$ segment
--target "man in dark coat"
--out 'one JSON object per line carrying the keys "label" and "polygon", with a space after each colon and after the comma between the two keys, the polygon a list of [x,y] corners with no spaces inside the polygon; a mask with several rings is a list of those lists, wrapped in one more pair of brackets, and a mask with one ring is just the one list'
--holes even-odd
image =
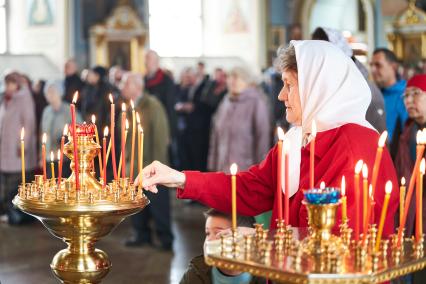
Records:
{"label": "man in dark coat", "polygon": [[69,59],[65,64],[64,70],[65,74],[65,93],[63,99],[69,103],[71,103],[73,98],[73,96],[76,91],[80,92],[83,88],[84,84],[80,77],[78,73],[78,67],[74,59]]}

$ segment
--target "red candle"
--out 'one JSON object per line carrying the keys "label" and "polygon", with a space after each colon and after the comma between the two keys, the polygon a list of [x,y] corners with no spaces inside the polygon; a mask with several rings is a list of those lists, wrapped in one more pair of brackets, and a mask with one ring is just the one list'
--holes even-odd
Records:
{"label": "red candle", "polygon": [[[96,116],[94,115],[92,115],[91,118],[93,125],[94,123],[95,129],[95,139],[97,144],[100,145],[98,130],[96,124]],[[99,169],[101,177],[102,177],[103,173],[102,166],[102,159],[100,151],[98,154],[98,161]],[[94,169],[94,164],[93,167]]]}
{"label": "red candle", "polygon": [[284,150],[284,156],[285,166],[284,164],[285,170],[285,221],[287,225],[290,225],[289,212],[289,206],[290,208],[289,201],[290,194],[289,189],[289,158],[290,144],[290,140],[286,139],[283,146]]}
{"label": "red candle", "polygon": [[359,240],[360,220],[360,173],[362,169],[363,164],[363,160],[359,160],[356,165],[355,170],[354,182],[355,186],[355,240],[357,241]]}
{"label": "red candle", "polygon": [[121,151],[122,169],[121,167],[122,172],[121,175],[123,180],[125,177],[126,168],[125,161],[125,146],[126,142],[125,140],[126,134],[125,136],[126,126],[126,107],[125,103],[122,103],[121,125]]}
{"label": "red candle", "polygon": [[373,194],[374,195],[376,184],[380,166],[383,150],[388,134],[387,130],[386,132],[385,130],[381,135],[378,142],[378,148],[377,148],[375,160],[373,168],[371,183],[372,184]]}
{"label": "red candle", "polygon": [[76,122],[75,105],[77,101],[78,96],[78,92],[75,92],[74,96],[73,97],[72,104],[70,105],[71,111],[72,130],[73,142],[73,147],[74,165],[75,177],[76,189],[78,192],[80,188],[79,185],[80,181],[79,180],[79,163],[78,158],[77,143]]}
{"label": "red candle", "polygon": [[46,133],[43,133],[42,138],[42,159],[43,175],[43,179],[45,182],[47,178],[46,169],[46,144],[47,138]]}
{"label": "red candle", "polygon": [[110,114],[111,117],[110,124],[111,122],[110,127],[111,134],[110,141],[112,153],[111,152],[112,158],[112,162],[113,170],[114,180],[118,180],[117,173],[116,157],[115,150],[115,104],[114,105],[112,94],[109,94],[109,99],[111,103],[111,107]]}
{"label": "red candle", "polygon": [[[277,198],[278,218],[278,222],[282,221],[283,217],[282,204],[282,148],[284,136],[284,133],[281,127],[278,127],[277,130],[278,137],[277,150],[277,186],[276,190]],[[288,220],[289,219],[285,219],[286,224]]]}
{"label": "red candle", "polygon": [[402,234],[407,218],[411,200],[412,195],[414,190],[414,186],[419,172],[420,163],[424,153],[425,147],[424,143],[425,143],[425,136],[420,129],[417,133],[416,159],[415,165],[414,165],[407,192],[407,193],[404,205],[405,205],[403,218],[398,230],[398,235],[397,246],[400,247],[402,239]]}
{"label": "red candle", "polygon": [[135,148],[136,130],[136,114],[134,105],[133,100],[130,100],[130,102],[132,109],[132,134],[131,149],[131,153],[130,172],[130,181],[133,182],[134,166],[134,158]]}
{"label": "red candle", "polygon": [[60,187],[61,183],[62,176],[63,160],[64,145],[65,141],[65,137],[68,133],[68,126],[69,125],[65,124],[62,137],[61,139],[60,152],[58,156],[59,163],[58,170],[58,188]]}
{"label": "red candle", "polygon": [[103,153],[103,176],[103,189],[107,188],[106,187],[107,182],[106,169],[106,155],[107,149],[106,142],[106,138],[108,135],[108,127],[105,127],[104,130],[103,143],[102,147]]}
{"label": "red candle", "polygon": [[314,167],[315,149],[315,139],[317,131],[316,126],[315,120],[313,120],[312,123],[311,133],[312,139],[310,143],[310,188],[314,188]]}

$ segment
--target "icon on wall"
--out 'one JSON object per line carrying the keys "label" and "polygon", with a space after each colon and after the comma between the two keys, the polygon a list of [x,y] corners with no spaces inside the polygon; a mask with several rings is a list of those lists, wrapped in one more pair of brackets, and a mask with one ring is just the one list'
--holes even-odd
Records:
{"label": "icon on wall", "polygon": [[29,26],[46,26],[53,25],[54,21],[53,9],[54,1],[52,0],[27,0],[28,22]]}

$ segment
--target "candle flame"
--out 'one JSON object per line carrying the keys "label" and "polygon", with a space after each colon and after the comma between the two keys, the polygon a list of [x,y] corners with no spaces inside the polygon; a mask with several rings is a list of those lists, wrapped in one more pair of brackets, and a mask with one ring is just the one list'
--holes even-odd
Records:
{"label": "candle flame", "polygon": [[133,100],[130,100],[130,102],[132,110],[134,110],[135,106],[134,108],[134,104]]}
{"label": "candle flame", "polygon": [[73,96],[72,103],[75,104],[76,104],[78,97],[78,91],[76,91]]}
{"label": "candle flame", "polygon": [[93,113],[91,116],[91,120],[94,125],[96,122],[96,117]]}
{"label": "candle flame", "polygon": [[59,161],[60,160],[60,156],[62,155],[60,155],[61,153],[59,148],[57,151],[57,160]]}
{"label": "candle flame", "polygon": [[290,150],[290,141],[289,139],[285,139],[283,143],[283,148],[284,154],[288,154]]}
{"label": "candle flame", "polygon": [[50,153],[50,158],[51,162],[54,162],[54,154],[52,150]]}
{"label": "candle flame", "polygon": [[138,112],[136,112],[136,119],[138,124],[140,124],[141,123],[140,116]]}
{"label": "candle flame", "polygon": [[107,125],[104,129],[104,137],[107,137],[109,133],[109,129]]}
{"label": "candle flame", "polygon": [[366,179],[368,178],[368,168],[366,164],[363,164],[362,171],[363,178]]}
{"label": "candle flame", "polygon": [[124,103],[122,103],[122,112],[126,112],[126,104]]}
{"label": "candle flame", "polygon": [[420,166],[420,170],[421,174],[423,174],[424,176],[425,172],[425,165],[426,167],[425,163],[425,159],[424,157],[421,161]]}
{"label": "candle flame", "polygon": [[24,132],[24,127],[22,127],[20,137],[22,141],[24,140],[25,130]]}
{"label": "candle flame", "polygon": [[47,134],[45,133],[43,133],[42,138],[42,143],[45,144],[46,144],[47,140]]}
{"label": "candle flame", "polygon": [[345,182],[346,184],[345,180],[345,176],[342,176],[341,185],[341,190],[342,196],[345,196],[345,187],[346,186]]}
{"label": "candle flame", "polygon": [[385,189],[386,194],[390,194],[392,190],[392,183],[390,180],[386,182]]}
{"label": "candle flame", "polygon": [[238,171],[238,167],[236,163],[233,163],[230,168],[230,171],[232,175],[236,175],[237,171]]}
{"label": "candle flame", "polygon": [[422,132],[423,134],[423,143],[426,143],[426,128],[423,128]]}
{"label": "candle flame", "polygon": [[406,182],[406,181],[405,177],[402,177],[401,180],[401,186],[405,186]]}
{"label": "candle flame", "polygon": [[127,118],[126,121],[125,130],[128,130],[129,128],[129,122]]}
{"label": "candle flame", "polygon": [[421,144],[425,141],[422,140],[424,140],[423,137],[423,132],[420,130],[418,130],[416,136],[416,140],[417,144]]}
{"label": "candle flame", "polygon": [[320,189],[325,189],[325,183],[323,180],[320,184]]}
{"label": "candle flame", "polygon": [[65,124],[63,132],[63,136],[66,136],[68,133],[68,124]]}
{"label": "candle flame", "polygon": [[356,165],[355,168],[355,173],[358,174],[361,172],[363,164],[363,160],[359,160]]}
{"label": "candle flame", "polygon": [[109,99],[112,105],[114,103],[112,94],[110,92],[109,97]]}
{"label": "candle flame", "polygon": [[143,129],[141,125],[138,125],[138,128],[141,133],[143,133]]}
{"label": "candle flame", "polygon": [[277,127],[277,131],[278,139],[282,141],[283,139],[284,141],[284,132],[282,128],[281,127]]}
{"label": "candle flame", "polygon": [[317,132],[317,128],[315,120],[312,121],[311,135],[314,137],[316,137]]}
{"label": "candle flame", "polygon": [[378,143],[378,146],[381,148],[383,148],[385,144],[388,134],[389,133],[385,130],[380,136]]}
{"label": "candle flame", "polygon": [[373,195],[372,186],[370,183],[369,188],[369,195],[370,199],[373,199]]}

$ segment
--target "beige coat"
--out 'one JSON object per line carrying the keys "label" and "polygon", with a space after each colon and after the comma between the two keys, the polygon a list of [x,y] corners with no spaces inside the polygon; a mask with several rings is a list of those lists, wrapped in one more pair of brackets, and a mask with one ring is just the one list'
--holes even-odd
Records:
{"label": "beige coat", "polygon": [[13,95],[10,101],[6,102],[4,98],[0,101],[0,172],[7,173],[16,173],[21,171],[21,161],[20,148],[21,150],[20,136],[21,128],[25,127],[25,154],[26,170],[33,170],[36,166],[36,131],[35,108],[34,102],[28,89],[24,88]]}

